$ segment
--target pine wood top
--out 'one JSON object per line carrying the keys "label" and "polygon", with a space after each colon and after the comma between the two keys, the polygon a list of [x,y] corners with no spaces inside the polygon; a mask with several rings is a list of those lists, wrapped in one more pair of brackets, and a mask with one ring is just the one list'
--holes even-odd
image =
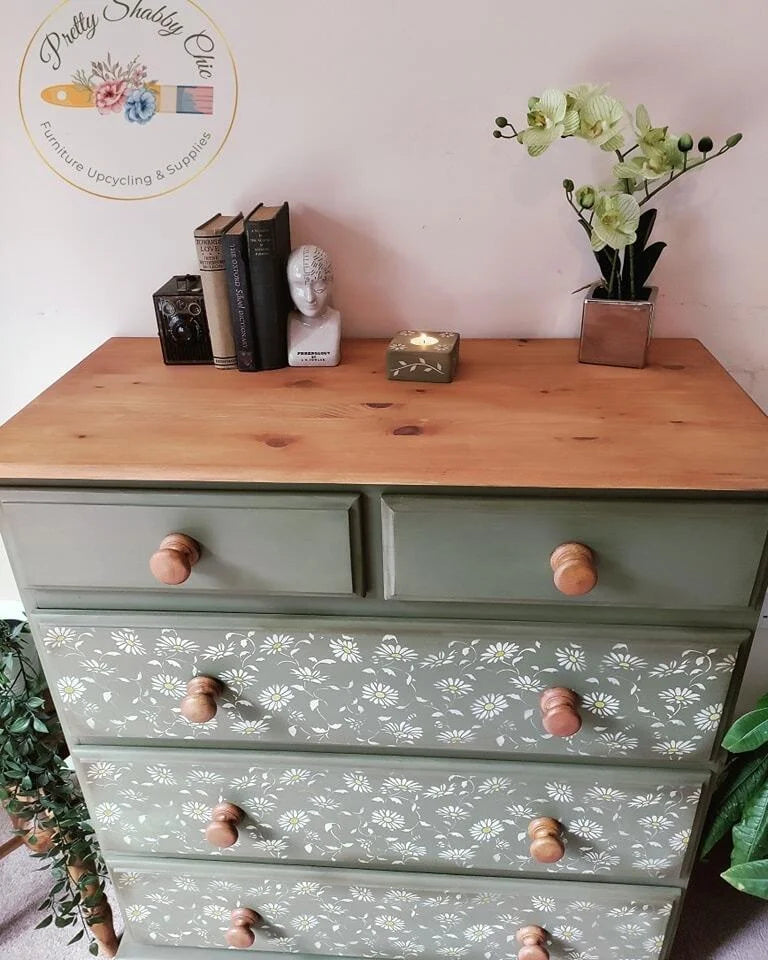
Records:
{"label": "pine wood top", "polygon": [[651,347],[651,364],[644,371],[578,364],[576,340],[463,340],[458,375],[452,384],[402,383],[385,379],[385,341],[354,340],[343,343],[343,363],[337,368],[291,368],[254,375],[205,367],[165,367],[156,339],[111,339],[0,428],[0,481],[92,481],[424,485],[491,487],[768,491],[768,420],[697,340],[655,340]]}

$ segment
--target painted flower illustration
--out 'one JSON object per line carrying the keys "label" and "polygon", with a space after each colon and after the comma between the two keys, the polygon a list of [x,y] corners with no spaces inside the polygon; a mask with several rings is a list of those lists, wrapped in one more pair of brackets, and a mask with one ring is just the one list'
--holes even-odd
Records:
{"label": "painted flower illustration", "polygon": [[129,122],[143,125],[149,122],[157,111],[157,97],[151,88],[153,81],[148,81],[148,70],[137,55],[127,63],[122,64],[108,53],[103,61],[95,60],[85,69],[78,69],[72,77],[75,87],[87,94],[100,115],[108,115],[122,112]]}
{"label": "painted flower illustration", "polygon": [[93,90],[94,103],[99,113],[103,115],[112,112],[120,112],[123,108],[126,98],[127,85],[126,81],[108,81],[100,84]]}
{"label": "painted flower illustration", "polygon": [[139,88],[130,93],[125,100],[125,116],[128,121],[143,124],[148,123],[156,113],[157,105],[157,101],[153,92],[145,88]]}
{"label": "painted flower illustration", "polygon": [[85,692],[85,685],[77,677],[62,677],[57,682],[57,686],[59,694],[65,703],[77,703],[82,697]]}

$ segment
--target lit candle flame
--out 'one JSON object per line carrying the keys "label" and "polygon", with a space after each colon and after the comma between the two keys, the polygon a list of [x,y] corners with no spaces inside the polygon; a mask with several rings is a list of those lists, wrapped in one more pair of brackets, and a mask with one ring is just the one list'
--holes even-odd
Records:
{"label": "lit candle flame", "polygon": [[432,346],[438,343],[439,339],[422,332],[417,337],[411,338],[410,343],[416,346]]}

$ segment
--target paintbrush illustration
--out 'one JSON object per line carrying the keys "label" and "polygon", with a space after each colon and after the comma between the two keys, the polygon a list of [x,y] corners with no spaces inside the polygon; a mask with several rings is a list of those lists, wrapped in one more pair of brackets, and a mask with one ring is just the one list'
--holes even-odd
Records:
{"label": "paintbrush illustration", "polygon": [[[155,95],[158,113],[183,114],[213,114],[214,88],[209,86],[193,86],[148,84],[146,88]],[[48,87],[42,90],[41,94],[43,101],[57,106],[79,108],[95,107],[93,92],[75,84],[66,84]]]}

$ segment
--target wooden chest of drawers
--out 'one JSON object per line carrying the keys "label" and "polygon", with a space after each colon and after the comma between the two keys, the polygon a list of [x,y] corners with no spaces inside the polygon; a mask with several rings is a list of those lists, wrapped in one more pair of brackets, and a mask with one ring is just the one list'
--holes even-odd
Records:
{"label": "wooden chest of drawers", "polygon": [[530,960],[656,960],[668,956],[728,721],[765,588],[768,521],[768,429],[764,418],[696,341],[658,341],[646,371],[578,366],[574,342],[466,342],[459,377],[450,385],[399,384],[385,380],[383,343],[350,342],[340,368],[245,377],[212,369],[164,369],[153,341],[110,341],[0,430],[0,517],[3,534],[127,925],[125,960],[216,958],[227,947],[313,956],[467,958],[520,956]]}

